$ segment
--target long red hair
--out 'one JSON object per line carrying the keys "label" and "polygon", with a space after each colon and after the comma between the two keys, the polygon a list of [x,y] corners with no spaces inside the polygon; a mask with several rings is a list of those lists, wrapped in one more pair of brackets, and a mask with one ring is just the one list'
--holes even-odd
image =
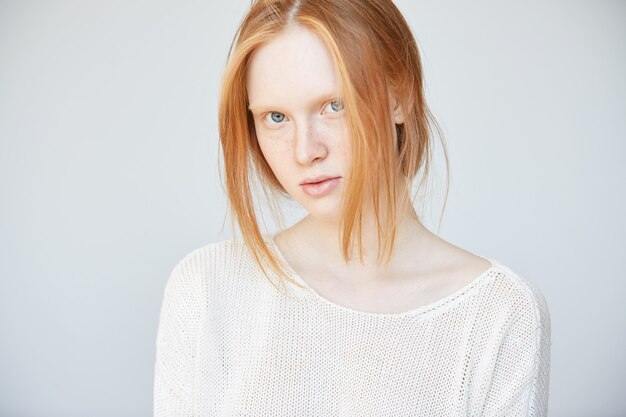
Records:
{"label": "long red hair", "polygon": [[[256,177],[267,196],[267,191],[289,197],[264,158],[257,140],[246,89],[246,72],[252,53],[290,25],[300,24],[315,32],[325,43],[333,59],[338,76],[350,134],[352,161],[346,176],[340,221],[343,259],[350,260],[353,234],[358,235],[359,253],[361,259],[361,222],[363,206],[371,203],[376,217],[380,245],[378,255],[379,263],[382,256],[381,248],[386,249],[386,263],[390,260],[393,251],[398,220],[395,212],[410,200],[409,187],[400,187],[401,191],[397,196],[397,184],[402,182],[409,185],[421,170],[419,189],[425,184],[431,162],[433,127],[442,139],[441,131],[424,100],[422,67],[417,44],[405,19],[391,0],[258,0],[253,2],[237,31],[231,45],[221,85],[219,109],[219,129],[232,229],[236,220],[242,232],[244,242],[267,277],[264,266],[268,266],[284,279],[298,285],[286,274],[277,257],[266,244],[258,224],[250,184]],[[389,97],[390,90],[394,92],[403,111],[404,123],[392,127]],[[447,170],[448,162],[445,144],[442,140]],[[372,179],[371,171],[379,174]]]}

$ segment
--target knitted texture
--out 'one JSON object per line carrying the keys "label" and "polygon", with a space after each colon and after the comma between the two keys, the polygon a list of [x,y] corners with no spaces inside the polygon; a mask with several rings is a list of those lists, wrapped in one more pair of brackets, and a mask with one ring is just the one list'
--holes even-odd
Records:
{"label": "knitted texture", "polygon": [[376,313],[353,310],[322,297],[289,267],[270,234],[264,236],[291,276],[304,285],[304,289],[288,284],[288,294],[281,294],[269,283],[242,242],[235,239],[209,244],[186,255],[173,269],[165,288],[157,337],[154,388],[154,416],[390,416],[546,416],[548,407],[551,331],[550,313],[544,297],[536,286],[496,260],[488,259],[493,266],[459,290],[433,303],[402,313]]}

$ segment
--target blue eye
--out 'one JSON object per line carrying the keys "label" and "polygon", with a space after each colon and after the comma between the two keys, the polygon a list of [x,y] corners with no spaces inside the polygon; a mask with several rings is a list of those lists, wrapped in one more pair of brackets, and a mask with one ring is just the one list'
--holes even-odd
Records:
{"label": "blue eye", "polygon": [[334,112],[338,112],[342,110],[343,110],[344,106],[342,101],[340,100],[335,100],[329,103],[331,108]]}
{"label": "blue eye", "polygon": [[283,121],[285,119],[285,115],[281,113],[273,111],[273,112],[270,113],[270,116],[273,122],[279,123]]}

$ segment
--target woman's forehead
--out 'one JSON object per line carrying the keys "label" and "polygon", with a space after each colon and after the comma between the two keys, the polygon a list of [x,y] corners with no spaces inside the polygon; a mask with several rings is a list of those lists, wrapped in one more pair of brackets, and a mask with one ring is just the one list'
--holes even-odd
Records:
{"label": "woman's forehead", "polygon": [[302,26],[286,29],[255,51],[248,66],[246,77],[247,88],[251,107],[259,107],[266,103],[256,101],[272,101],[267,105],[274,105],[278,102],[288,103],[294,101],[309,100],[313,97],[320,97],[332,94],[337,94],[339,87],[339,81],[335,71],[333,59],[323,40],[317,34]]}

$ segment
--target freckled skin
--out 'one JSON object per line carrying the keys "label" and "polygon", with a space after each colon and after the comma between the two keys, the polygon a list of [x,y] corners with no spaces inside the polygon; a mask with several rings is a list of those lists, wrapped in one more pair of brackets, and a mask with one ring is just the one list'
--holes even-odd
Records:
{"label": "freckled skin", "polygon": [[[339,95],[340,86],[330,53],[319,36],[302,26],[294,26],[279,34],[254,52],[248,68],[246,86],[257,137],[262,153],[282,186],[310,214],[276,238],[289,263],[319,292],[346,305],[357,303],[364,309],[373,308],[398,309],[416,305],[416,301],[428,302],[465,284],[480,271],[489,266],[489,262],[443,240],[426,229],[418,219],[411,205],[398,215],[403,219],[393,261],[387,269],[377,268],[376,261],[377,238],[372,218],[366,217],[364,226],[365,262],[352,261],[347,265],[340,254],[337,232],[341,193],[344,189],[343,177],[335,189],[322,197],[313,197],[304,193],[300,185],[305,179],[322,175],[345,177],[350,162],[350,146],[346,118]],[[390,94],[394,120],[389,123],[404,123],[402,109],[396,106],[397,100]],[[381,304],[380,295],[390,293],[386,306]]]}
{"label": "freckled skin", "polygon": [[339,96],[339,83],[330,53],[323,42],[316,34],[305,28],[297,26],[280,34],[258,49],[252,57],[247,74],[247,91],[259,144],[263,154],[277,178],[286,191],[311,214],[323,220],[334,221],[338,213],[343,182],[330,194],[320,198],[308,196],[301,190],[300,183],[307,178],[321,175],[342,176],[346,174],[350,155],[346,121]]}

